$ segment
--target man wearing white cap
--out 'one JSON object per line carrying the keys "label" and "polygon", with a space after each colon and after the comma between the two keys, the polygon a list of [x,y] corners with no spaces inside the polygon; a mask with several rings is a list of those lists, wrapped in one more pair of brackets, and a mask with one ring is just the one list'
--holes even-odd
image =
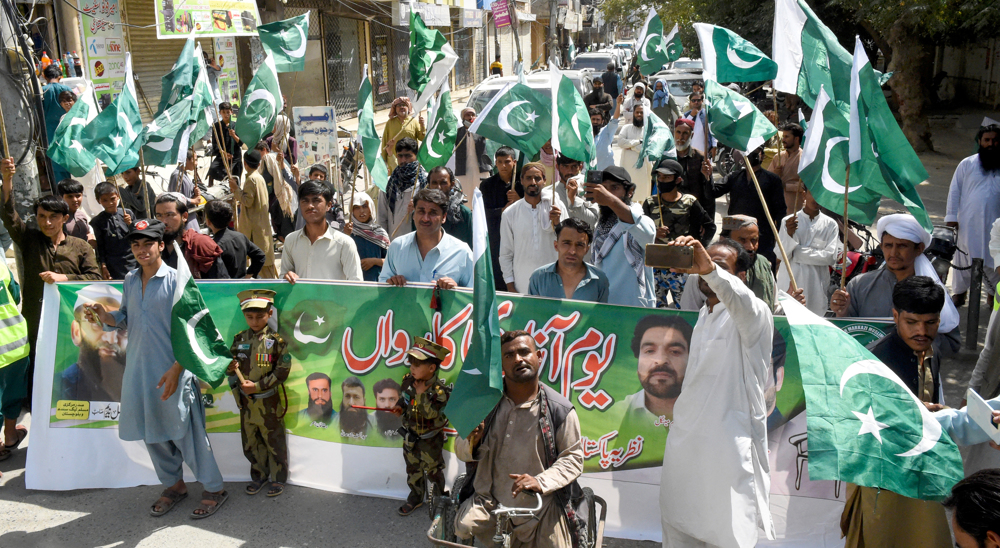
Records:
{"label": "man wearing white cap", "polygon": [[122,293],[112,285],[102,283],[87,286],[78,292],[70,332],[73,343],[80,349],[77,361],[62,372],[60,399],[68,400],[120,402],[122,383],[125,367],[125,351],[127,344],[127,334],[124,329],[104,331],[101,325],[86,321],[84,317],[84,305],[100,303],[109,311],[120,310]]}
{"label": "man wearing white cap", "polygon": [[[922,253],[931,240],[930,235],[911,214],[893,214],[881,218],[877,224],[877,234],[881,242],[880,246],[886,262],[877,270],[863,274],[848,282],[846,289],[837,289],[830,299],[830,309],[839,317],[892,317],[892,292],[897,282],[914,275],[928,276],[944,287],[927,257]],[[957,351],[961,341],[958,329],[960,315],[949,297],[942,308],[939,332],[949,343],[940,349],[946,354]]]}
{"label": "man wearing white cap", "polygon": [[626,125],[633,121],[633,115],[637,106],[642,107],[645,112],[649,112],[651,105],[650,100],[645,97],[645,84],[641,82],[637,82],[634,86],[623,103],[623,108]]}

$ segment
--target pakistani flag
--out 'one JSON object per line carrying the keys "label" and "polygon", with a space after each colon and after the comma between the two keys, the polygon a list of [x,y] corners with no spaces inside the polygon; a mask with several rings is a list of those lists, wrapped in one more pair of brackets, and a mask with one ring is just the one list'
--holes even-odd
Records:
{"label": "pakistani flag", "polygon": [[142,124],[137,102],[131,62],[131,54],[127,52],[125,59],[126,69],[123,90],[108,107],[95,117],[82,131],[80,142],[108,167],[108,175],[117,174],[136,166],[138,162],[138,155],[131,147],[142,128]]}
{"label": "pakistani flag", "polygon": [[199,69],[198,58],[194,57],[201,47],[196,48],[195,31],[192,30],[177,60],[170,71],[161,77],[161,95],[159,104],[154,118],[160,116],[164,111],[192,93]]}
{"label": "pakistani flag", "polygon": [[420,113],[431,98],[448,80],[451,71],[459,57],[440,31],[427,28],[418,12],[411,9],[410,14],[409,79],[407,86],[418,93],[414,106],[414,113]]}
{"label": "pakistani flag", "polygon": [[467,437],[486,417],[500,399],[503,389],[499,317],[483,198],[478,187],[474,192],[472,209],[473,213],[473,244],[474,262],[473,324],[474,330],[468,353],[465,357],[446,408],[451,423],[462,437]]}
{"label": "pakistani flag", "polygon": [[193,102],[193,96],[189,96],[170,107],[146,126],[132,145],[132,149],[138,154],[138,150],[142,148],[144,161],[147,165],[172,166],[185,161],[192,134],[196,128],[197,122]]}
{"label": "pakistani flag", "polygon": [[801,108],[799,108],[798,111],[798,121],[799,125],[804,129],[802,130],[807,130],[808,122]]}
{"label": "pakistani flag", "polygon": [[778,298],[784,308],[800,364],[807,411],[807,431],[809,447],[809,477],[814,480],[841,480],[869,487],[885,489],[903,496],[925,500],[940,500],[948,495],[953,485],[964,477],[962,459],[954,442],[936,419],[898,377],[851,336],[813,313],[787,295]]}
{"label": "pakistani flag", "polygon": [[673,138],[673,131],[651,110],[644,118],[644,131],[643,144],[635,168],[641,168],[645,159],[649,160],[655,166],[661,159],[668,158],[677,159],[677,154]]}
{"label": "pakistani flag", "polygon": [[916,188],[921,183],[928,180],[928,174],[895,119],[886,101],[881,88],[880,79],[874,72],[860,41],[856,39],[851,78],[849,159],[852,167],[865,160],[878,167],[878,173],[874,173],[870,184],[866,182],[868,189],[903,204],[928,231],[932,230],[932,224]]}
{"label": "pakistani flag", "polygon": [[776,76],[778,68],[776,63],[755,46],[735,33],[723,27],[701,23],[694,23],[694,27],[700,42],[703,65],[703,79],[719,82],[752,82],[772,79]]}
{"label": "pakistani flag", "polygon": [[551,103],[525,84],[511,82],[492,98],[468,130],[472,133],[511,147],[524,153],[532,158],[551,137],[551,120],[550,115]]}
{"label": "pakistani flag", "polygon": [[452,106],[450,90],[446,82],[437,100],[430,103],[431,116],[425,138],[421,143],[417,155],[421,166],[429,171],[437,167],[445,165],[449,161],[456,146],[458,123],[458,119],[455,115]]}
{"label": "pakistani flag", "polygon": [[235,126],[235,131],[241,140],[251,146],[259,142],[263,136],[272,131],[277,116],[284,107],[278,80],[274,59],[273,55],[267,55],[263,64],[259,66],[253,78],[244,93],[243,102],[240,108]]}
{"label": "pakistani flag", "polygon": [[358,94],[357,103],[359,122],[357,133],[360,139],[364,155],[364,161],[367,169],[375,185],[384,191],[388,180],[388,168],[380,152],[381,146],[381,139],[375,127],[372,97],[372,86],[368,71],[368,65],[364,65],[363,78]]}
{"label": "pakistani flag", "polygon": [[776,0],[775,17],[773,28],[772,52],[779,69],[773,83],[776,90],[797,95],[809,106],[813,108],[821,87],[825,88],[829,96],[837,101],[846,103],[849,93],[852,59],[850,54],[838,41],[835,35],[819,19],[804,0]]}
{"label": "pakistani flag", "polygon": [[197,122],[197,126],[191,135],[191,139],[196,141],[202,138],[211,130],[211,126],[218,121],[217,103],[222,101],[217,101],[216,89],[209,82],[200,44],[197,43],[195,56],[198,61],[199,70],[193,93],[192,118]]}
{"label": "pakistani flag", "polygon": [[592,124],[587,107],[571,80],[567,77],[553,64],[550,69],[552,95],[551,118],[551,144],[554,150],[563,155],[588,165],[596,158]]}
{"label": "pakistani flag", "polygon": [[705,107],[709,132],[721,143],[734,149],[748,152],[756,149],[768,139],[777,133],[777,129],[771,123],[750,100],[712,80],[705,80]]}
{"label": "pakistani flag", "polygon": [[[175,360],[184,368],[215,388],[221,384],[225,376],[225,371],[232,359],[228,346],[216,326],[200,292],[194,281],[186,261],[178,261],[176,280],[172,302],[170,337]],[[183,256],[178,244],[173,242],[174,250],[178,257]]]}
{"label": "pakistani flag", "polygon": [[669,34],[664,35],[662,22],[655,9],[651,8],[640,34],[638,42],[638,65],[642,74],[649,75],[661,70],[665,64],[676,60],[681,56],[682,48],[676,23]]}
{"label": "pakistani flag", "polygon": [[276,72],[296,72],[304,69],[308,37],[310,11],[302,15],[288,19],[258,26],[258,36],[265,52],[272,55]]}
{"label": "pakistani flag", "polygon": [[48,148],[47,154],[52,160],[60,165],[76,177],[83,177],[96,167],[97,158],[81,142],[82,134],[86,125],[97,116],[97,108],[93,101],[94,93],[92,82],[88,81],[86,89],[73,106],[62,118],[55,133],[53,141]]}

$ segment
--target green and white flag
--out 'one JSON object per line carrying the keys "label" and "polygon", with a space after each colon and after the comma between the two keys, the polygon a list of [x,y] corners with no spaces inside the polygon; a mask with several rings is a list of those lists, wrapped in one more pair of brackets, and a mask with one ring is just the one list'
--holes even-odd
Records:
{"label": "green and white flag", "polygon": [[444,86],[459,57],[440,31],[427,28],[418,12],[411,9],[410,14],[409,79],[407,86],[417,92],[417,98],[414,102],[413,113],[420,113],[434,94]]}
{"label": "green and white flag", "polygon": [[[170,337],[175,360],[184,368],[215,388],[219,386],[225,377],[225,371],[232,359],[228,346],[215,324],[185,260],[179,260],[177,268],[176,283],[172,300]],[[173,242],[174,251],[179,258],[183,256],[178,244]]]}
{"label": "green and white flag", "polygon": [[107,166],[109,175],[117,174],[134,167],[138,164],[138,155],[131,147],[142,128],[142,124],[137,101],[132,70],[130,51],[125,53],[125,73],[123,90],[108,107],[95,117],[84,129],[81,135],[80,143],[91,152]]}
{"label": "green and white flag", "polygon": [[273,57],[276,72],[294,72],[303,70],[305,66],[305,59],[309,30],[309,23],[310,11],[302,15],[279,21],[258,26],[258,35],[263,49]]}
{"label": "green and white flag", "polygon": [[200,43],[196,47],[195,55],[198,61],[199,70],[193,93],[193,106],[192,117],[198,123],[190,138],[195,141],[202,138],[211,130],[211,126],[218,121],[217,100],[214,89],[209,81]]}
{"label": "green and white flag", "polygon": [[805,132],[806,128],[807,130],[808,122],[801,108],[798,108],[798,122]]}
{"label": "green and white flag", "polygon": [[716,138],[718,142],[737,150],[748,152],[760,147],[764,142],[777,133],[777,129],[750,100],[712,80],[705,80],[705,106],[709,133]]}
{"label": "green and white flag", "polygon": [[364,155],[364,162],[374,184],[384,191],[386,187],[389,175],[387,166],[381,154],[381,139],[375,127],[372,94],[373,90],[368,70],[368,65],[364,65],[362,81],[358,92],[357,103],[359,122],[357,133],[360,139]]}
{"label": "green and white flag", "polygon": [[927,500],[941,500],[949,494],[953,485],[964,477],[962,460],[956,445],[937,420],[897,376],[851,336],[813,313],[792,298],[780,295],[798,358],[806,404],[809,451],[809,475],[811,480],[840,480],[868,487],[885,489],[906,497]]}
{"label": "green and white flag", "polygon": [[471,132],[520,151],[532,158],[551,137],[551,102],[523,83],[511,82],[495,95],[478,116],[470,128]]}
{"label": "green and white flag", "polygon": [[86,175],[96,167],[97,157],[81,143],[82,134],[87,124],[97,116],[97,108],[93,101],[94,93],[92,82],[88,81],[85,90],[68,112],[63,116],[55,133],[53,141],[48,147],[47,154],[52,160],[63,167],[75,177],[82,177]]}
{"label": "green and white flag", "polygon": [[846,105],[849,96],[850,76],[852,61],[851,55],[838,41],[832,31],[822,23],[804,0],[776,0],[772,47],[772,57],[779,67],[773,83],[776,90],[797,95],[809,106],[813,108],[821,87],[825,88],[829,97]]}
{"label": "green and white flag", "polygon": [[473,331],[468,353],[462,360],[463,365],[455,384],[446,408],[451,423],[462,437],[467,437],[487,416],[502,396],[503,389],[499,314],[493,275],[488,233],[482,192],[475,188],[472,207],[473,223],[474,280],[473,285]]}
{"label": "green and white flag", "polygon": [[196,49],[195,30],[191,31],[177,60],[170,71],[161,77],[161,95],[159,104],[154,117],[159,117],[164,111],[192,93],[199,73],[198,61],[200,57],[195,58],[196,53]]}
{"label": "green and white flag", "polygon": [[589,165],[596,156],[592,125],[587,107],[572,81],[561,72],[553,63],[550,67],[551,89],[553,89],[551,111],[551,146],[556,152]]}
{"label": "green and white flag", "polygon": [[700,43],[703,63],[703,79],[721,82],[752,82],[772,79],[777,75],[778,65],[750,42],[728,29],[710,24],[694,23],[693,25]]}
{"label": "green and white flag", "polygon": [[264,62],[258,68],[253,78],[244,93],[243,102],[240,108],[235,126],[235,131],[241,140],[251,147],[260,141],[263,136],[272,131],[277,116],[284,107],[273,56],[267,55]]}
{"label": "green and white flag", "polygon": [[451,158],[456,146],[458,124],[458,119],[455,115],[452,105],[450,89],[446,81],[437,100],[432,101],[429,107],[431,113],[425,139],[421,143],[417,155],[421,166],[428,171],[446,164]]}
{"label": "green and white flag", "polygon": [[644,119],[644,134],[642,147],[635,168],[641,168],[644,160],[648,159],[654,167],[660,160],[666,158],[678,159],[673,136],[673,132],[651,109]]}
{"label": "green and white flag", "polygon": [[851,77],[849,155],[852,168],[860,162],[867,161],[878,167],[879,177],[873,177],[868,189],[901,203],[929,231],[933,229],[932,224],[916,188],[921,183],[928,180],[928,174],[895,119],[884,97],[879,78],[874,72],[860,40],[856,39]]}
{"label": "green and white flag", "polygon": [[170,107],[146,126],[132,145],[132,149],[138,154],[138,150],[142,148],[145,165],[172,166],[185,161],[187,150],[191,141],[191,136],[197,125],[196,114],[193,103],[193,96],[189,96]]}
{"label": "green and white flag", "polygon": [[655,9],[651,8],[638,39],[638,64],[641,74],[650,75],[663,69],[664,65],[679,58],[683,49],[678,32],[678,27],[675,23],[673,29],[667,34],[663,34],[664,27]]}

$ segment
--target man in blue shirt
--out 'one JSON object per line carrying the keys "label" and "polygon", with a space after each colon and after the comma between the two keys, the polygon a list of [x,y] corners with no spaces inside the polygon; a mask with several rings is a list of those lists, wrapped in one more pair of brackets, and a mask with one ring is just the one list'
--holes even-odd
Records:
{"label": "man in blue shirt", "polygon": [[122,381],[119,437],[126,441],[143,441],[164,489],[149,511],[154,518],[164,515],[187,496],[187,486],[183,480],[182,464],[187,464],[204,488],[200,505],[191,515],[195,519],[211,516],[227,500],[228,496],[205,429],[205,414],[197,377],[175,361],[171,340],[171,313],[178,272],[164,263],[162,257],[165,226],[161,221],[141,219],[133,224],[128,235],[132,251],[140,267],[125,276],[120,309],[111,313],[99,302],[85,306],[85,317],[88,322],[104,324],[105,331],[125,328],[134,351],[126,353],[126,366]]}
{"label": "man in blue shirt", "polygon": [[378,281],[402,288],[408,282],[435,283],[439,288],[472,287],[474,264],[472,251],[467,244],[444,232],[442,227],[449,204],[448,197],[440,190],[424,188],[413,196],[413,219],[415,231],[398,237],[390,244],[383,268]]}
{"label": "man in blue shirt", "polygon": [[529,294],[559,299],[570,299],[603,303],[607,303],[610,289],[608,278],[602,271],[584,261],[589,254],[593,233],[589,224],[579,219],[570,217],[555,225],[556,239],[554,245],[559,257],[556,262],[540,267],[532,273],[529,283]]}
{"label": "man in blue shirt", "polygon": [[614,154],[612,150],[612,146],[615,135],[618,131],[621,108],[625,98],[625,95],[619,95],[616,101],[613,118],[609,121],[605,120],[605,115],[599,112],[600,120],[596,120],[597,116],[594,112],[590,112],[592,124],[596,130],[607,121],[607,125],[599,129],[595,136],[596,162],[596,169],[603,170],[614,165]]}

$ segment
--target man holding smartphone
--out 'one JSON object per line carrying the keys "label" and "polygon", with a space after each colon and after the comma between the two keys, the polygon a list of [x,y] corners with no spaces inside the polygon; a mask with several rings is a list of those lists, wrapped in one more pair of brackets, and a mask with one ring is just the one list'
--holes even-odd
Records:
{"label": "man holding smartphone", "polygon": [[652,269],[644,265],[644,250],[646,245],[653,242],[656,230],[652,219],[645,215],[640,204],[631,201],[636,188],[628,172],[622,167],[612,166],[603,171],[601,184],[588,180],[585,196],[599,206],[599,218],[594,232],[593,253],[593,265],[607,274],[610,284],[609,304],[627,305],[654,308],[656,303]]}

